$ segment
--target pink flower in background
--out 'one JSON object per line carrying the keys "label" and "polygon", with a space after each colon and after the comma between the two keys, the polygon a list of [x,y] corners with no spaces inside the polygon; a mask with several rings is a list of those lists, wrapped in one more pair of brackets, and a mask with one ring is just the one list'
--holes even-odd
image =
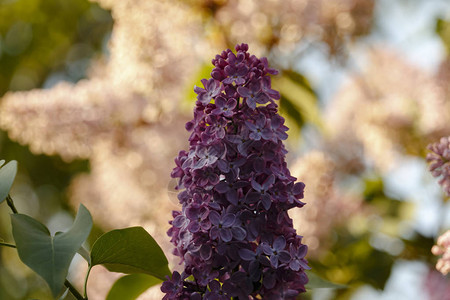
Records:
{"label": "pink flower in background", "polygon": [[427,155],[426,159],[430,165],[430,171],[434,177],[440,178],[439,183],[443,188],[445,193],[450,197],[450,136],[448,137],[442,137],[438,143],[430,144],[427,148],[432,152]]}
{"label": "pink flower in background", "polygon": [[431,252],[435,255],[442,255],[442,256],[438,261],[436,265],[436,269],[442,273],[443,275],[447,275],[450,271],[450,230],[447,230],[444,234],[439,237],[437,241],[437,245],[434,245],[431,250]]}

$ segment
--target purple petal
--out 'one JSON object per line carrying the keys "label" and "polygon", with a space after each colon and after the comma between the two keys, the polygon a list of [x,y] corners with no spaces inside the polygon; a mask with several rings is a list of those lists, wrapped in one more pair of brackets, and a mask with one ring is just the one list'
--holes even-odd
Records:
{"label": "purple petal", "polygon": [[233,227],[232,230],[233,237],[237,240],[241,241],[245,239],[246,235],[246,231],[241,227]]}
{"label": "purple petal", "polygon": [[226,98],[224,98],[220,96],[218,96],[217,98],[216,96],[215,103],[218,108],[223,108],[226,104],[227,103],[225,99]]}
{"label": "purple petal", "polygon": [[302,259],[298,260],[298,261],[300,265],[303,269],[309,270],[312,268],[303,260],[305,259]]}
{"label": "purple petal", "polygon": [[206,92],[205,89],[201,88],[197,86],[194,86],[194,92],[198,94],[204,93]]}
{"label": "purple petal", "polygon": [[234,109],[236,107],[237,103],[236,99],[232,98],[228,100],[226,105],[228,108],[230,110]]}
{"label": "purple petal", "polygon": [[191,222],[188,226],[187,228],[191,233],[195,233],[198,232],[200,228],[200,224],[198,222],[194,221],[195,222]]}
{"label": "purple petal", "polygon": [[252,188],[257,191],[260,192],[262,191],[262,187],[259,183],[252,179],[251,184]]}
{"label": "purple petal", "polygon": [[220,291],[220,283],[218,281],[214,280],[212,281],[208,284],[211,291]]}
{"label": "purple petal", "polygon": [[299,260],[292,260],[289,264],[290,269],[295,270],[293,271],[298,271],[300,269],[300,265],[298,261]]}
{"label": "purple petal", "polygon": [[270,258],[270,262],[273,267],[276,268],[278,267],[278,257],[275,255],[271,255]]}
{"label": "purple petal", "polygon": [[210,230],[210,237],[212,240],[216,240],[219,236],[219,231],[218,227],[212,227]]}
{"label": "purple petal", "polygon": [[215,211],[211,211],[209,215],[209,219],[213,225],[214,225],[218,226],[220,223],[220,217],[219,213]]}
{"label": "purple petal", "polygon": [[224,215],[221,222],[223,227],[229,227],[233,225],[236,219],[236,217],[235,215],[231,213],[228,213]]}
{"label": "purple petal", "polygon": [[269,101],[269,97],[263,93],[259,93],[255,98],[255,101],[260,104],[264,104],[268,102]]}
{"label": "purple petal", "polygon": [[260,199],[261,195],[260,193],[255,192],[251,192],[247,194],[245,200],[247,201],[245,202],[251,203],[255,203]]}
{"label": "purple petal", "polygon": [[285,240],[284,236],[280,236],[276,238],[273,244],[273,248],[279,251],[279,250],[283,250],[284,249],[286,244],[286,240]]}
{"label": "purple petal", "polygon": [[185,216],[181,215],[179,215],[173,220],[172,225],[175,227],[180,228],[186,224],[186,220]]}
{"label": "purple petal", "polygon": [[294,186],[292,191],[294,195],[299,195],[303,196],[301,198],[303,198],[304,188],[305,188],[305,184],[302,182],[296,182]]}
{"label": "purple petal", "polygon": [[248,249],[244,248],[243,248],[239,250],[239,255],[243,260],[250,261],[254,260],[256,256],[255,252],[252,251]]}
{"label": "purple petal", "polygon": [[278,253],[279,259],[281,262],[286,263],[290,261],[291,260],[291,256],[290,255],[287,251],[283,250]]}
{"label": "purple petal", "polygon": [[256,172],[263,172],[263,171],[265,167],[265,160],[260,157],[256,157],[253,163],[253,168],[254,168]]}
{"label": "purple petal", "polygon": [[224,160],[219,160],[217,164],[218,167],[220,171],[222,171],[224,173],[228,173],[230,169],[229,166],[228,162]]}
{"label": "purple petal", "polygon": [[226,193],[226,197],[229,202],[234,205],[237,205],[239,200],[237,191],[233,189],[229,189]]}
{"label": "purple petal", "polygon": [[261,198],[261,202],[263,206],[266,210],[269,210],[272,202],[270,196],[266,194],[263,194]]}
{"label": "purple petal", "polygon": [[265,191],[269,190],[270,187],[274,184],[275,180],[275,177],[272,173],[265,181],[262,186],[262,187]]}
{"label": "purple petal", "polygon": [[265,274],[265,276],[263,278],[263,283],[264,287],[268,289],[272,289],[275,285],[276,281],[275,275],[273,274],[267,273],[269,274]]}
{"label": "purple petal", "polygon": [[264,243],[260,244],[260,246],[261,248],[264,253],[264,254],[269,255],[271,255],[273,252],[272,248],[267,244],[265,243]]}
{"label": "purple petal", "polygon": [[249,108],[253,109],[254,111],[256,108],[256,103],[254,98],[248,97],[247,99],[246,97],[246,102]]}
{"label": "purple petal", "polygon": [[296,254],[297,258],[304,258],[308,250],[308,249],[307,245],[301,245],[298,249]]}
{"label": "purple petal", "polygon": [[212,254],[212,250],[210,246],[208,245],[202,245],[201,249],[200,250],[200,257],[204,260],[208,260],[210,259]]}
{"label": "purple petal", "polygon": [[224,193],[228,191],[230,188],[229,189],[229,184],[224,181],[222,181],[218,183],[215,187],[216,191],[220,193]]}
{"label": "purple petal", "polygon": [[227,242],[231,241],[232,237],[232,234],[230,229],[228,229],[223,228],[219,231],[220,239],[221,237],[222,241]]}
{"label": "purple petal", "polygon": [[208,180],[212,185],[216,185],[219,181],[220,180],[218,175],[214,173],[212,174],[210,174],[208,178]]}
{"label": "purple petal", "polygon": [[245,87],[238,87],[237,90],[238,94],[242,97],[249,97],[251,94],[249,89]]}

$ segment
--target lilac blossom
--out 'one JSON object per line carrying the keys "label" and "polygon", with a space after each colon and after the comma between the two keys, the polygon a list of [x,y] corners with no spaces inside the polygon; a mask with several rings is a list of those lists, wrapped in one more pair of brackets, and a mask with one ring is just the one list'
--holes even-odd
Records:
{"label": "lilac blossom", "polygon": [[275,176],[272,174],[261,184],[254,180],[251,181],[251,185],[253,189],[247,196],[247,197],[251,203],[252,202],[260,201],[263,206],[267,210],[270,208],[272,200],[271,196],[268,192],[270,188],[271,188],[275,181]]}
{"label": "lilac blossom", "polygon": [[226,117],[231,117],[234,113],[233,109],[236,107],[237,103],[236,99],[232,98],[228,100],[221,96],[219,96],[215,99],[215,103],[216,107],[212,112],[213,114],[217,114],[217,115],[221,114]]}
{"label": "lilac blossom", "polygon": [[205,295],[204,299],[209,300],[228,300],[232,298],[227,294],[226,289],[224,291],[224,287],[219,283],[221,282],[214,280],[208,284],[210,290],[205,293]]}
{"label": "lilac blossom", "polygon": [[248,68],[245,64],[240,64],[235,66],[233,65],[227,65],[224,69],[225,73],[228,77],[223,80],[224,85],[225,84],[230,84],[243,85],[245,82],[245,74],[246,76],[248,72]]}
{"label": "lilac blossom", "polygon": [[290,174],[285,160],[286,150],[282,142],[287,136],[283,118],[279,115],[276,100],[280,99],[280,94],[271,88],[270,74],[277,74],[275,70],[269,68],[267,60],[250,55],[246,44],[236,45],[236,54],[228,48],[212,60],[214,67],[211,73],[211,79],[202,81],[205,89],[194,87],[198,95],[193,119],[186,124],[186,128],[190,133],[188,150],[179,152],[171,176],[178,179],[178,196],[182,211],[174,211],[168,234],[175,248],[173,252],[184,264],[184,273],[176,273],[161,286],[166,299],[294,299],[305,290],[305,284],[309,281],[304,271],[309,268],[305,256],[308,248],[302,244],[302,237],[296,233],[288,213],[289,209],[302,207],[304,184]]}
{"label": "lilac blossom", "polygon": [[256,141],[260,140],[262,138],[266,140],[271,140],[273,136],[273,135],[272,131],[268,128],[267,123],[266,117],[262,114],[259,114],[254,123],[247,121],[245,121],[246,126],[248,127],[250,131],[249,138]]}
{"label": "lilac blossom", "polygon": [[166,293],[166,294],[163,299],[163,300],[168,299],[176,299],[177,296],[182,292],[183,286],[183,280],[184,278],[179,274],[180,273],[176,271],[172,274],[172,278],[170,280],[167,275],[167,280],[162,284],[161,288],[162,292]]}
{"label": "lilac blossom", "polygon": [[297,271],[301,269],[301,268],[306,269],[310,269],[310,268],[307,264],[306,259],[305,261],[305,256],[308,250],[307,245],[301,245],[301,246],[297,248],[293,245],[291,243],[290,248],[290,252],[291,258],[289,264],[289,266],[293,271]]}
{"label": "lilac blossom", "polygon": [[211,239],[215,240],[219,238],[223,241],[227,242],[231,241],[232,237],[232,233],[231,228],[235,222],[236,218],[234,214],[228,213],[223,213],[221,216],[217,211],[212,211],[209,216],[209,219],[212,225],[213,225],[210,231],[210,235]]}
{"label": "lilac blossom", "polygon": [[219,81],[213,79],[209,79],[209,80],[204,79],[201,81],[205,88],[195,87],[194,90],[198,95],[197,98],[199,102],[205,105],[207,104],[215,97],[221,92],[222,87]]}
{"label": "lilac blossom", "polygon": [[431,152],[427,155],[426,159],[430,165],[429,169],[434,177],[440,178],[439,183],[443,188],[445,193],[450,197],[450,136],[448,137],[442,137],[438,143],[431,144],[427,147]]}
{"label": "lilac blossom", "polygon": [[225,175],[225,179],[227,179],[218,183],[215,188],[219,193],[224,194],[226,195],[226,199],[232,204],[237,205],[239,201],[239,190],[247,186],[248,182],[247,181],[239,180],[237,178],[237,173],[228,173]]}
{"label": "lilac blossom", "polygon": [[270,99],[268,95],[262,91],[261,86],[261,82],[259,81],[255,81],[249,83],[248,87],[238,87],[237,91],[241,97],[245,99],[247,104],[250,108],[255,109],[256,107],[256,103],[263,104],[267,103]]}
{"label": "lilac blossom", "polygon": [[262,243],[262,248],[264,253],[269,256],[269,258],[271,265],[275,268],[279,267],[278,266],[279,262],[285,263],[290,261],[290,255],[288,251],[284,250],[286,247],[286,241],[284,237],[285,236],[279,236],[274,241],[272,246],[271,246],[266,243]]}

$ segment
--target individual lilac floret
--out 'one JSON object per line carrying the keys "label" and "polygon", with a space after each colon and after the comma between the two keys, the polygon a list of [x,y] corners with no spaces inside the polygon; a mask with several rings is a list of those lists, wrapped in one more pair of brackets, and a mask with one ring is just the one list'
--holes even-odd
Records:
{"label": "individual lilac floret", "polygon": [[275,239],[275,240],[272,247],[266,243],[262,243],[262,248],[264,253],[269,256],[269,258],[271,265],[275,268],[277,268],[279,263],[285,263],[289,262],[291,258],[289,252],[285,250],[286,246],[286,241],[284,237],[285,236],[280,236]]}
{"label": "individual lilac floret", "polygon": [[430,164],[429,169],[434,177],[440,178],[439,183],[443,188],[444,192],[450,197],[450,136],[448,137],[441,137],[440,142],[428,145],[428,149],[432,152],[427,155],[426,160]]}
{"label": "individual lilac floret", "polygon": [[305,272],[309,267],[306,258],[307,246],[302,243],[302,237],[297,234],[288,213],[289,209],[300,208],[304,205],[302,201],[305,185],[290,174],[285,161],[286,150],[282,142],[287,136],[283,118],[279,115],[276,100],[280,99],[280,94],[271,88],[270,74],[277,74],[276,70],[270,69],[266,58],[259,59],[248,53],[248,45],[236,45],[236,54],[229,49],[216,56],[212,61],[214,68],[211,73],[211,79],[202,81],[204,88],[194,87],[198,95],[193,119],[186,124],[186,128],[190,133],[188,150],[179,152],[171,176],[178,179],[178,196],[182,211],[174,211],[168,234],[175,247],[174,252],[184,264],[184,271],[180,274],[176,272],[162,285],[161,290],[166,294],[164,299],[294,299],[304,291],[308,279]]}
{"label": "individual lilac floret", "polygon": [[262,91],[261,86],[261,82],[259,81],[253,81],[248,84],[248,87],[238,87],[237,91],[239,95],[245,99],[247,104],[250,108],[255,109],[256,105],[256,103],[263,104],[267,103],[270,99],[268,95]]}
{"label": "individual lilac floret", "polygon": [[233,109],[236,107],[237,103],[236,99],[232,98],[227,101],[224,97],[219,96],[215,99],[215,103],[216,107],[212,112],[213,114],[217,114],[217,115],[221,114],[226,117],[231,117],[234,113]]}
{"label": "individual lilac floret", "polygon": [[209,103],[210,102],[212,98],[216,97],[221,91],[221,85],[219,81],[213,79],[205,80],[207,79],[202,79],[201,83],[202,82],[205,88],[205,89],[199,87],[195,87],[194,90],[198,95],[197,98],[201,103],[205,105]]}

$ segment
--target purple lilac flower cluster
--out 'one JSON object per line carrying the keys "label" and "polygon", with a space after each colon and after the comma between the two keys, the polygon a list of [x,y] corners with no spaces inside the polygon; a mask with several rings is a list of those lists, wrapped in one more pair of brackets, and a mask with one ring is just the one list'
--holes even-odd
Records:
{"label": "purple lilac flower cluster", "polygon": [[287,211],[292,208],[304,206],[302,199],[305,185],[290,174],[285,161],[286,150],[282,142],[287,136],[283,118],[277,112],[277,105],[274,101],[280,99],[280,94],[271,88],[271,80],[268,74],[277,74],[276,70],[270,69],[266,58],[259,59],[247,52],[248,44],[236,45],[236,54],[229,49],[216,56],[212,61],[215,67],[211,74],[212,78],[201,80],[205,88],[195,87],[197,99],[193,120],[186,124],[186,129],[191,131],[189,151],[181,151],[175,160],[176,164],[171,176],[178,179],[179,198],[183,210],[173,212],[173,219],[168,234],[175,247],[174,254],[180,257],[185,266],[183,273],[174,272],[171,278],[164,282],[161,289],[167,295],[162,299],[262,299],[293,299],[304,290],[308,279],[304,270],[309,269],[306,258],[307,246],[302,243],[302,237],[297,235]]}
{"label": "purple lilac flower cluster", "polygon": [[428,148],[431,152],[427,154],[426,160],[430,165],[429,169],[434,177],[440,178],[439,183],[443,188],[444,192],[450,197],[450,136],[448,137],[442,137],[439,142],[432,144],[428,145]]}

